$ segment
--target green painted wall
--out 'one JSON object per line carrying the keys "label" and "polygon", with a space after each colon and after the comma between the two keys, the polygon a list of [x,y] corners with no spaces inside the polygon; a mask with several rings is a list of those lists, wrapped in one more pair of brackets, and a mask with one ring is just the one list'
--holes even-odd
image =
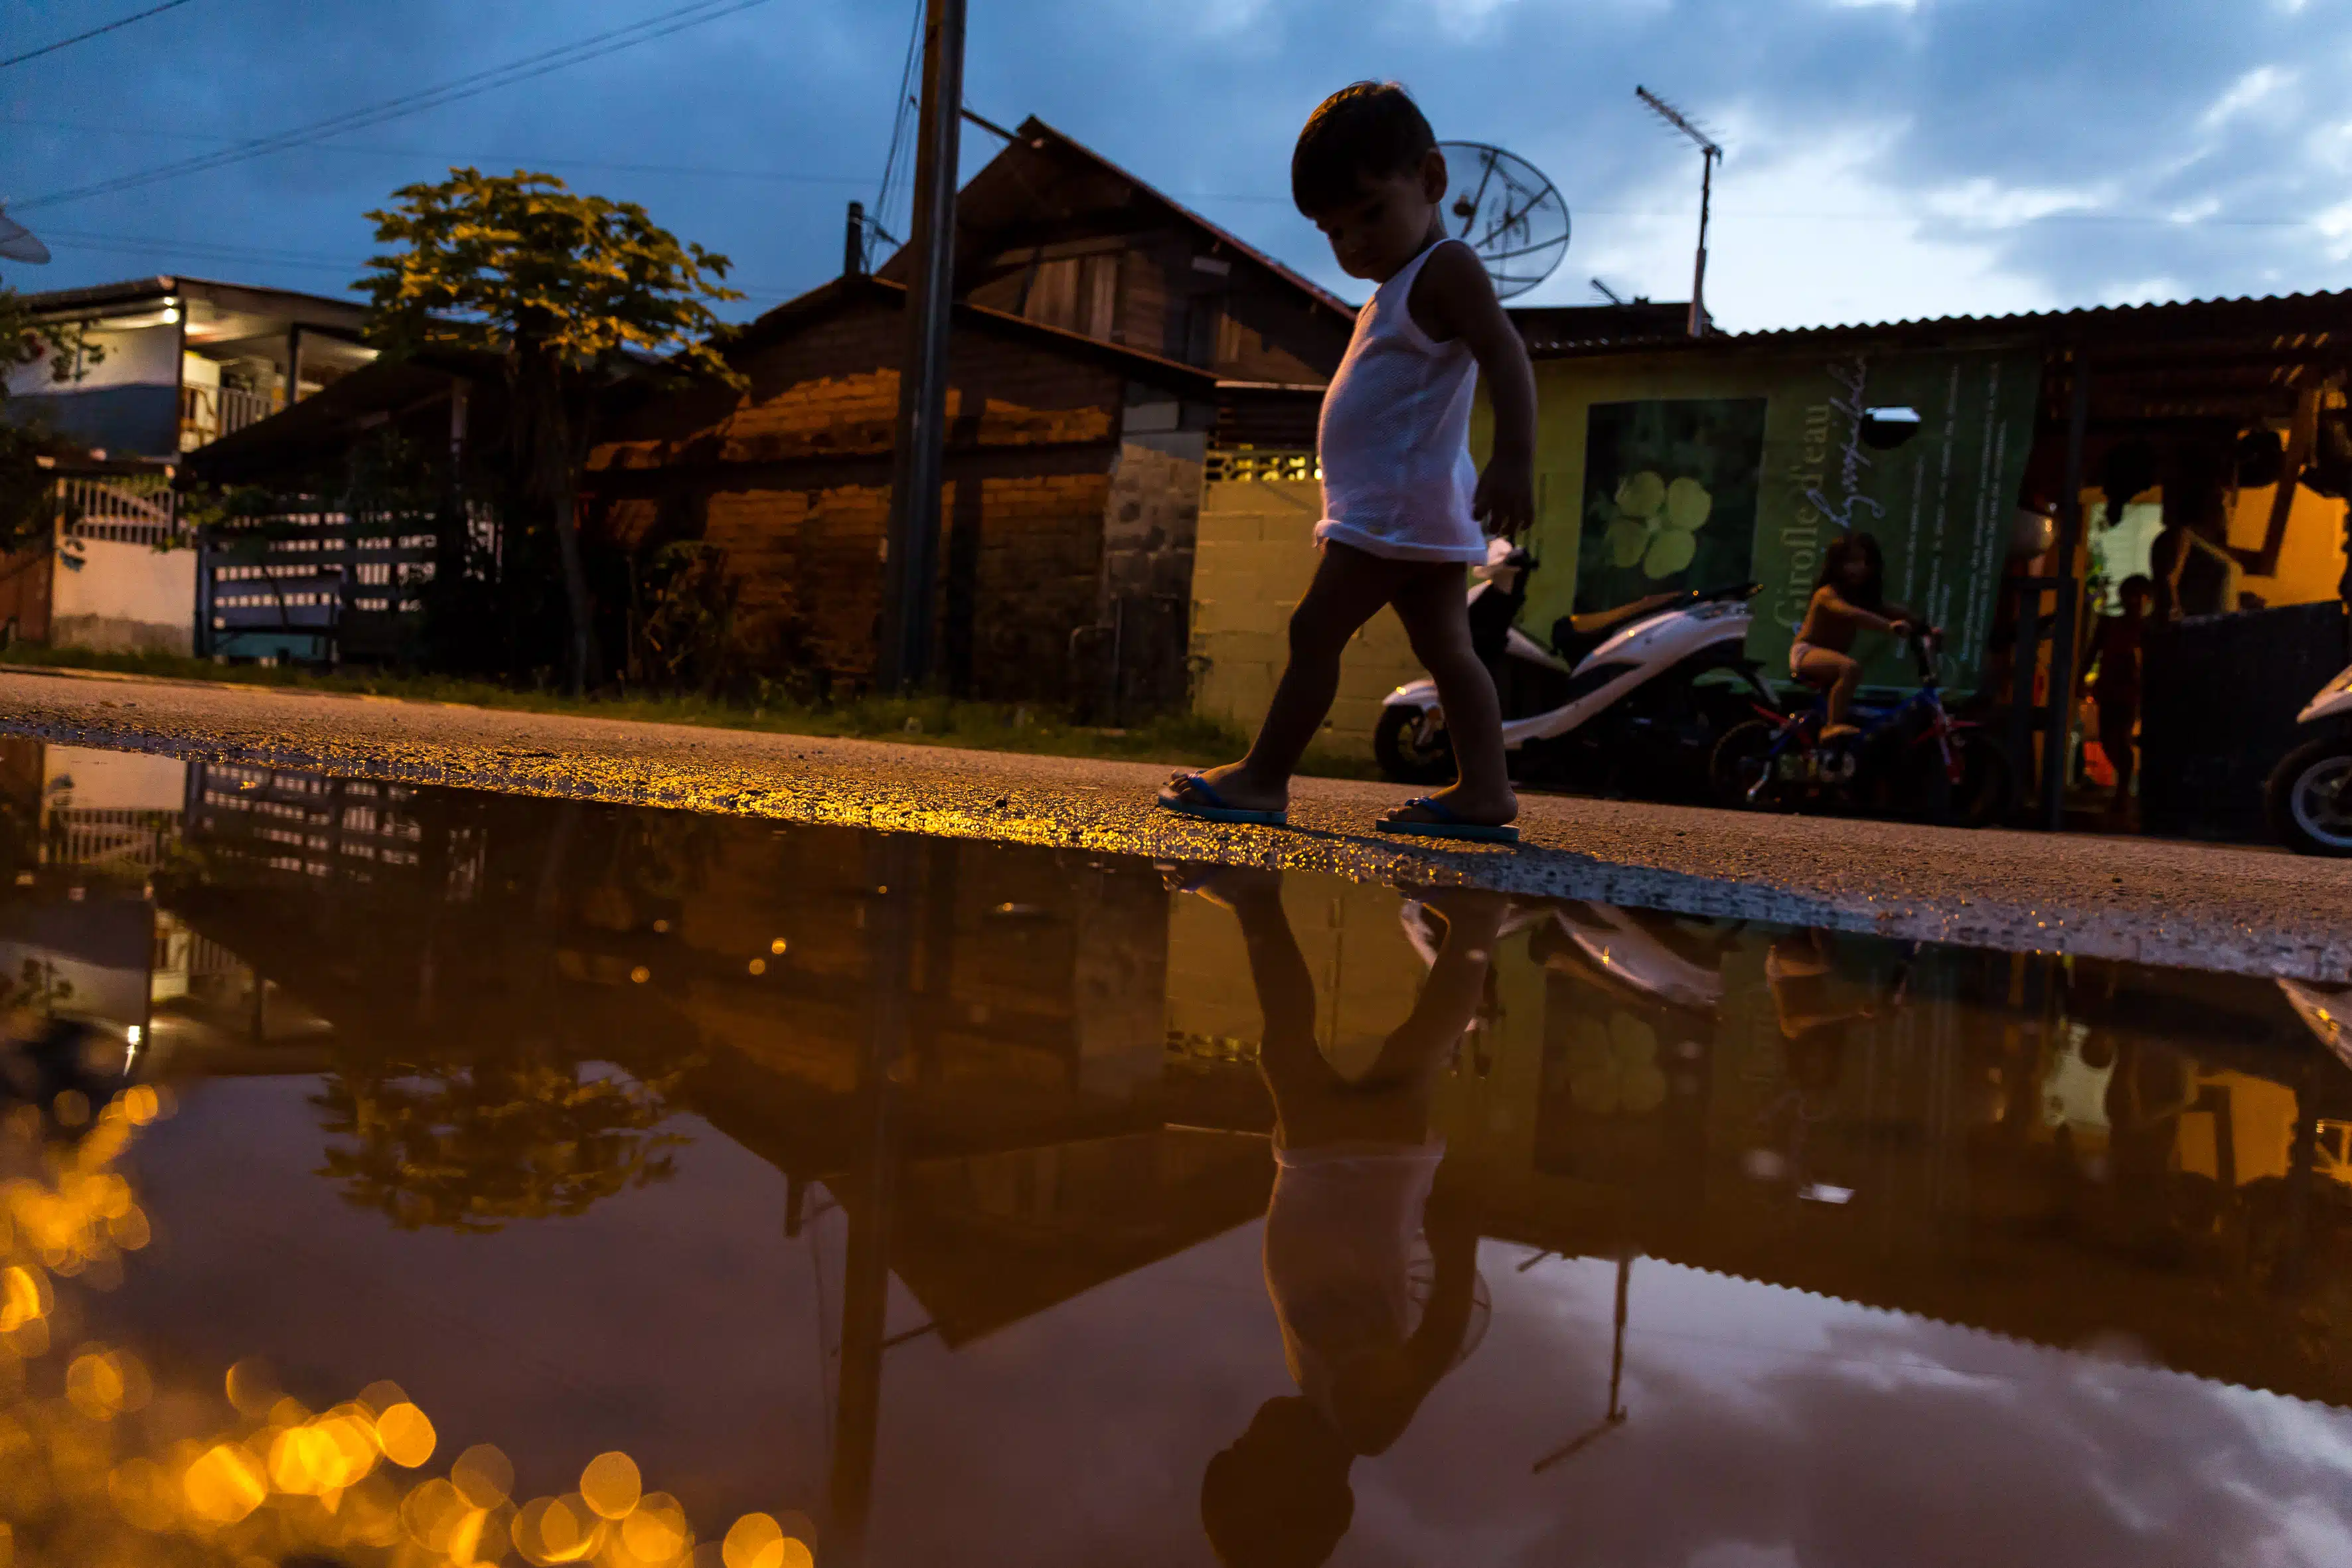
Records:
{"label": "green painted wall", "polygon": [[[1779,679],[1826,546],[1843,520],[1876,534],[1886,556],[1888,596],[1926,614],[1951,634],[1943,669],[1948,687],[1972,689],[1979,675],[2040,398],[2039,352],[2011,345],[1918,353],[1866,342],[1827,352],[1680,352],[1538,362],[1537,519],[1530,544],[1539,562],[1521,625],[1539,637],[1577,603],[1580,581],[1600,595],[1625,596],[1641,586],[1717,586],[1696,579],[1738,554],[1711,529],[1752,514],[1748,571],[1763,584],[1748,652]],[[1620,460],[1587,461],[1597,406],[1686,403],[1723,405],[1760,398],[1765,407],[1752,510],[1738,500],[1719,453],[1699,464],[1675,448],[1696,430],[1724,430],[1726,440],[1748,440],[1736,416],[1666,419],[1666,434],[1650,437],[1642,464],[1664,482],[1701,476],[1726,512],[1702,525],[1703,549],[1691,567],[1651,578],[1600,557],[1612,506],[1628,500],[1654,537],[1664,511],[1615,489]],[[1924,419],[1922,432],[1895,453],[1870,452],[1855,437],[1860,409],[1892,405],[1915,406]],[[1909,685],[1913,672],[1891,642],[1874,637],[1864,650],[1872,684]],[[1473,448],[1486,450],[1490,426],[1482,404]],[[1602,414],[1600,428],[1616,430],[1629,423],[1621,409]],[[1671,563],[1670,554],[1643,557],[1649,565]]]}

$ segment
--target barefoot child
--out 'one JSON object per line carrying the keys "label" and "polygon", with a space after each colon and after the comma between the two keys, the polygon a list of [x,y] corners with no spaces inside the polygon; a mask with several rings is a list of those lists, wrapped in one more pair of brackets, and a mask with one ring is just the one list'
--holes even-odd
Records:
{"label": "barefoot child", "polygon": [[[1517,804],[1507,773],[1498,703],[1490,676],[1473,650],[1466,613],[1466,569],[1487,555],[1481,521],[1497,532],[1517,532],[1531,520],[1535,391],[1527,353],[1475,253],[1444,230],[1447,171],[1427,121],[1397,85],[1360,81],[1328,99],[1311,116],[1294,151],[1294,201],[1326,234],[1343,270],[1378,284],[1325,398],[1318,434],[1325,514],[1315,531],[1323,557],[1289,624],[1289,660],[1255,743],[1241,762],[1173,778],[1158,797],[1163,808],[1215,820],[1284,824],[1289,778],[1334,700],[1344,645],[1382,605],[1392,605],[1438,689],[1459,772],[1456,784],[1381,818],[1381,830],[1448,837],[1515,839]],[[1486,373],[1495,414],[1494,455],[1480,476],[1465,445],[1475,384]]]}

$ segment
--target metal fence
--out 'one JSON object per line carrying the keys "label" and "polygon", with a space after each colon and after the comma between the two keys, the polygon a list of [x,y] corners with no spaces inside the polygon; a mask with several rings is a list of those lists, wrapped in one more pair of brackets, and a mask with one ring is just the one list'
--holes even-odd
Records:
{"label": "metal fence", "polygon": [[1311,449],[1266,448],[1242,447],[1213,448],[1206,457],[1205,479],[1210,482],[1289,480],[1319,480],[1322,476],[1317,453]]}
{"label": "metal fence", "polygon": [[438,519],[429,514],[351,512],[322,508],[248,520],[241,529],[206,537],[199,564],[200,615],[208,651],[232,656],[301,660],[394,658],[416,620],[422,586],[435,575]]}
{"label": "metal fence", "polygon": [[191,384],[181,388],[180,426],[182,449],[193,449],[227,436],[270,416],[281,407],[280,395],[224,386],[219,387]]}
{"label": "metal fence", "polygon": [[66,538],[163,546],[180,542],[183,532],[176,495],[168,474],[62,475],[53,482],[51,493],[61,530]]}

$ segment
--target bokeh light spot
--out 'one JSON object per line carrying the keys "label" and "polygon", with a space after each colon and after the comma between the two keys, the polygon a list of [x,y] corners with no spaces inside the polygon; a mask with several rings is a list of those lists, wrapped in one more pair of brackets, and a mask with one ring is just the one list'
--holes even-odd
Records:
{"label": "bokeh light spot", "polygon": [[593,1555],[603,1545],[608,1527],[595,1516],[577,1493],[560,1499],[537,1499],[522,1507],[512,1522],[513,1546],[529,1562],[540,1565],[583,1561]]}
{"label": "bokeh light spot", "polygon": [[636,1463],[625,1453],[611,1450],[592,1459],[583,1471],[579,1492],[592,1510],[608,1520],[621,1520],[635,1508],[642,1494],[642,1479]]}
{"label": "bokeh light spot", "polygon": [[646,1495],[620,1525],[621,1544],[629,1555],[646,1563],[670,1563],[688,1549],[689,1539],[685,1512],[673,1498],[659,1492]]}
{"label": "bokeh light spot", "polygon": [[84,1415],[97,1420],[110,1419],[128,1407],[126,1381],[114,1357],[102,1350],[92,1350],[77,1356],[67,1369],[66,1391],[68,1401]]}
{"label": "bokeh light spot", "polygon": [[268,1495],[268,1486],[259,1460],[247,1449],[236,1444],[221,1443],[205,1451],[189,1468],[182,1486],[191,1510],[198,1519],[219,1524],[235,1524],[252,1513]]}
{"label": "bokeh light spot", "polygon": [[364,1409],[372,1420],[395,1405],[408,1403],[408,1395],[399,1384],[389,1380],[382,1380],[370,1384],[360,1393],[356,1403]]}
{"label": "bokeh light spot", "polygon": [[264,1415],[281,1396],[274,1376],[265,1363],[257,1357],[248,1357],[232,1365],[226,1373],[226,1391],[231,1405],[242,1415],[257,1418]]}
{"label": "bokeh light spot", "polygon": [[467,1502],[478,1509],[493,1510],[509,1500],[514,1479],[513,1466],[506,1455],[495,1446],[485,1444],[467,1448],[454,1464],[450,1477]]}
{"label": "bokeh light spot", "polygon": [[377,1431],[384,1454],[395,1464],[406,1468],[418,1468],[431,1458],[437,1438],[432,1424],[424,1412],[415,1405],[404,1402],[387,1408],[377,1419]]}
{"label": "bokeh light spot", "polygon": [[814,1555],[809,1546],[775,1518],[764,1513],[753,1512],[739,1518],[724,1538],[720,1554],[724,1568],[814,1568]]}

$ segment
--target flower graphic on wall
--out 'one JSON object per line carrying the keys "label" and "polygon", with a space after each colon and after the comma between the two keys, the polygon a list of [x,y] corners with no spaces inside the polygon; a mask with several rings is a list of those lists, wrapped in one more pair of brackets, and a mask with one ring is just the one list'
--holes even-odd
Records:
{"label": "flower graphic on wall", "polygon": [[1644,469],[1627,476],[1619,485],[1613,500],[1613,520],[1609,522],[1604,539],[1612,564],[1624,569],[1639,565],[1648,579],[1671,577],[1689,567],[1697,553],[1696,531],[1706,523],[1714,509],[1713,496],[1698,479],[1685,476],[1669,481],[1655,470]]}
{"label": "flower graphic on wall", "polygon": [[1612,1015],[1605,1023],[1589,1015],[1577,1016],[1568,1045],[1567,1070],[1570,1096],[1580,1110],[1598,1114],[1643,1114],[1657,1109],[1666,1100],[1667,1081],[1658,1063],[1657,1038],[1652,1026],[1640,1017],[1622,1012]]}

